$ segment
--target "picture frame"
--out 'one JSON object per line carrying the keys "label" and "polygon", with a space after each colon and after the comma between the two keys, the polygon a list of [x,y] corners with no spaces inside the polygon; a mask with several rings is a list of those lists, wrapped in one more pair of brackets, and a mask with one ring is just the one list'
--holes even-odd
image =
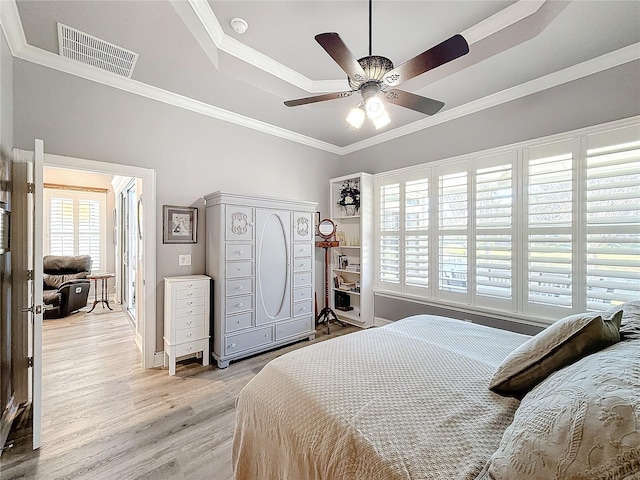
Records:
{"label": "picture frame", "polygon": [[195,207],[187,207],[163,205],[163,243],[168,244],[178,244],[197,243],[197,225],[198,209]]}

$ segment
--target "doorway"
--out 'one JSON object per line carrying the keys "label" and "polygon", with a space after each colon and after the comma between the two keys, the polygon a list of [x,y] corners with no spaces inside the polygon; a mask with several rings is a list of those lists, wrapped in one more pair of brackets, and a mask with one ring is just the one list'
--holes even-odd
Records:
{"label": "doorway", "polygon": [[137,329],[136,306],[137,256],[139,235],[137,223],[138,219],[136,185],[135,179],[130,179],[122,192],[120,193],[118,202],[121,210],[119,245],[122,272],[120,286],[120,293],[123,307],[133,325],[134,329]]}

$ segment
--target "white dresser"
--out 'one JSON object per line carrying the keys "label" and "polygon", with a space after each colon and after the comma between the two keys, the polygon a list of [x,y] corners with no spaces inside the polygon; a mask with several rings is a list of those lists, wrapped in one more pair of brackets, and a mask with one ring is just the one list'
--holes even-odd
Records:
{"label": "white dresser", "polygon": [[314,300],[315,261],[314,244],[314,223],[315,203],[284,200],[272,198],[217,192],[205,197],[207,217],[207,274],[214,278],[213,313],[213,356],[221,369],[227,367],[231,361],[305,338],[313,339],[315,335]]}
{"label": "white dresser", "polygon": [[210,322],[210,277],[202,275],[165,277],[164,324],[164,365],[169,367],[169,374],[175,376],[176,358],[202,352],[203,365],[209,365],[210,345],[209,336]]}

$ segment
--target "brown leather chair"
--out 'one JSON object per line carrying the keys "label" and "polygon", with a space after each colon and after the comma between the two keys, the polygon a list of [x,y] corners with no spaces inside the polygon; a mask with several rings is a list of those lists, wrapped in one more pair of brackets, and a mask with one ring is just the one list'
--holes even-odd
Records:
{"label": "brown leather chair", "polygon": [[91,271],[92,260],[89,255],[71,256],[56,256],[50,255],[43,258],[43,276],[44,280],[43,291],[43,302],[45,306],[44,319],[66,317],[71,313],[86,306],[91,282],[85,278]]}

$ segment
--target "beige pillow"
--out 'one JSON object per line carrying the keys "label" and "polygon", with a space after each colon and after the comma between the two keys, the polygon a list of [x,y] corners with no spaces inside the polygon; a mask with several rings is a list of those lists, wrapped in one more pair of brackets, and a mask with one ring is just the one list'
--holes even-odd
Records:
{"label": "beige pillow", "polygon": [[500,444],[489,463],[489,478],[496,480],[526,479],[531,480],[628,480],[640,478],[640,339],[622,342],[588,356],[552,374],[525,396],[515,414],[512,424],[506,429]]}
{"label": "beige pillow", "polygon": [[620,341],[619,328],[623,311],[618,311],[611,318],[603,319],[599,313],[585,313],[568,316],[554,323],[513,351],[502,363],[490,381],[490,390],[500,394],[521,397],[553,372],[583,357]]}

